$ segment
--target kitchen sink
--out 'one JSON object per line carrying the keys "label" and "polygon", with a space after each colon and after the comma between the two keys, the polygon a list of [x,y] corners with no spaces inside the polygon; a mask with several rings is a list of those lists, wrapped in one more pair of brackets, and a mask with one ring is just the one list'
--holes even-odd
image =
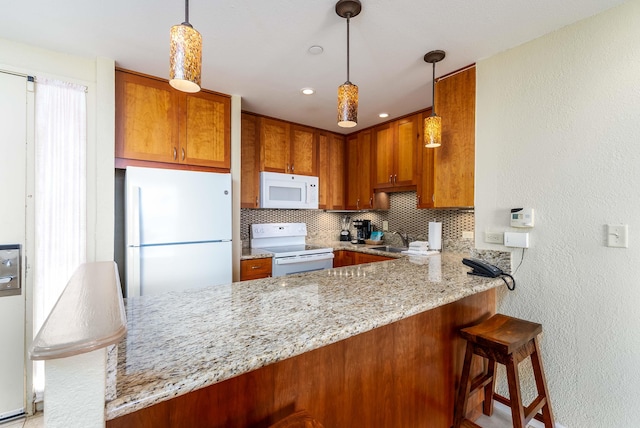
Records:
{"label": "kitchen sink", "polygon": [[395,253],[399,253],[403,251],[405,251],[408,249],[405,247],[400,247],[384,246],[381,246],[377,247],[371,247],[368,249],[373,250],[388,252]]}

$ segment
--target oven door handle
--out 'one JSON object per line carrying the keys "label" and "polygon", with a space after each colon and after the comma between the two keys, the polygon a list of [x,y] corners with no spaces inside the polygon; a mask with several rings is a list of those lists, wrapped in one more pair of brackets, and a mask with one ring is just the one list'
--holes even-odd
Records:
{"label": "oven door handle", "polygon": [[326,253],[328,254],[323,254],[291,257],[277,258],[274,259],[274,263],[280,265],[303,263],[313,262],[317,261],[330,260],[334,258],[334,253]]}

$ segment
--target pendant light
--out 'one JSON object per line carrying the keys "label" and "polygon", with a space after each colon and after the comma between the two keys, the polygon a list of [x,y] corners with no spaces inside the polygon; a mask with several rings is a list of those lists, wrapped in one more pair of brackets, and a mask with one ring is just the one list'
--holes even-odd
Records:
{"label": "pendant light", "polygon": [[435,106],[435,64],[445,58],[445,52],[441,50],[433,50],[424,55],[424,61],[432,64],[433,68],[432,89],[432,115],[424,119],[424,140],[426,148],[433,148],[441,146],[441,132],[442,130],[441,117],[436,115]]}
{"label": "pendant light", "polygon": [[202,40],[200,33],[192,27],[189,21],[189,0],[185,0],[185,22],[179,25],[172,26],[170,32],[170,85],[174,88],[183,92],[194,93],[200,91],[201,87]]}
{"label": "pendant light", "polygon": [[361,10],[361,4],[359,0],[339,0],[336,4],[335,9],[337,14],[341,17],[347,19],[347,79],[345,83],[338,88],[337,118],[339,126],[349,128],[357,125],[358,95],[358,87],[350,82],[349,77],[349,58],[350,54],[349,47],[349,28],[350,18],[357,16]]}

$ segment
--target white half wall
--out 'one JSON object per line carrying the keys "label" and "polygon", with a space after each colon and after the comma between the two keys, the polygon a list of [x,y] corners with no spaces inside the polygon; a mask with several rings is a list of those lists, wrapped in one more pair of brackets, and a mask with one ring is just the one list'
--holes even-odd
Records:
{"label": "white half wall", "polygon": [[[476,154],[476,246],[480,249],[506,249],[483,241],[484,231],[509,231],[508,212],[511,207],[530,206],[536,209],[535,228],[531,230],[531,248],[527,250],[516,276],[518,283],[515,292],[500,292],[497,311],[543,324],[542,352],[556,420],[566,427],[638,427],[637,402],[640,392],[640,270],[640,83],[640,2],[633,1],[477,63]],[[605,224],[629,224],[629,248],[606,248]],[[532,399],[533,378],[525,375],[526,395]],[[519,265],[521,253],[519,249],[512,252],[512,267]]]}

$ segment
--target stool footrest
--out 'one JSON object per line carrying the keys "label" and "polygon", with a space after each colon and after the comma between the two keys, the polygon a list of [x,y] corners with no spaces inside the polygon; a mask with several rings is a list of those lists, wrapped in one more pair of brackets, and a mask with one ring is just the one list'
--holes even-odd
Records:
{"label": "stool footrest", "polygon": [[[540,422],[544,422],[542,415],[539,411],[543,408],[547,401],[546,397],[538,396],[531,404],[524,409],[525,415],[525,420],[527,424],[533,419],[535,419]],[[496,401],[510,408],[511,408],[511,401],[510,399],[496,393],[493,397]]]}
{"label": "stool footrest", "polygon": [[470,387],[470,391],[469,394],[471,394],[484,387],[489,384],[492,380],[493,379],[493,375],[489,373],[485,374],[482,374],[473,379]]}
{"label": "stool footrest", "polygon": [[525,419],[527,423],[536,416],[541,409],[548,403],[546,397],[539,395],[530,405],[525,408]]}

